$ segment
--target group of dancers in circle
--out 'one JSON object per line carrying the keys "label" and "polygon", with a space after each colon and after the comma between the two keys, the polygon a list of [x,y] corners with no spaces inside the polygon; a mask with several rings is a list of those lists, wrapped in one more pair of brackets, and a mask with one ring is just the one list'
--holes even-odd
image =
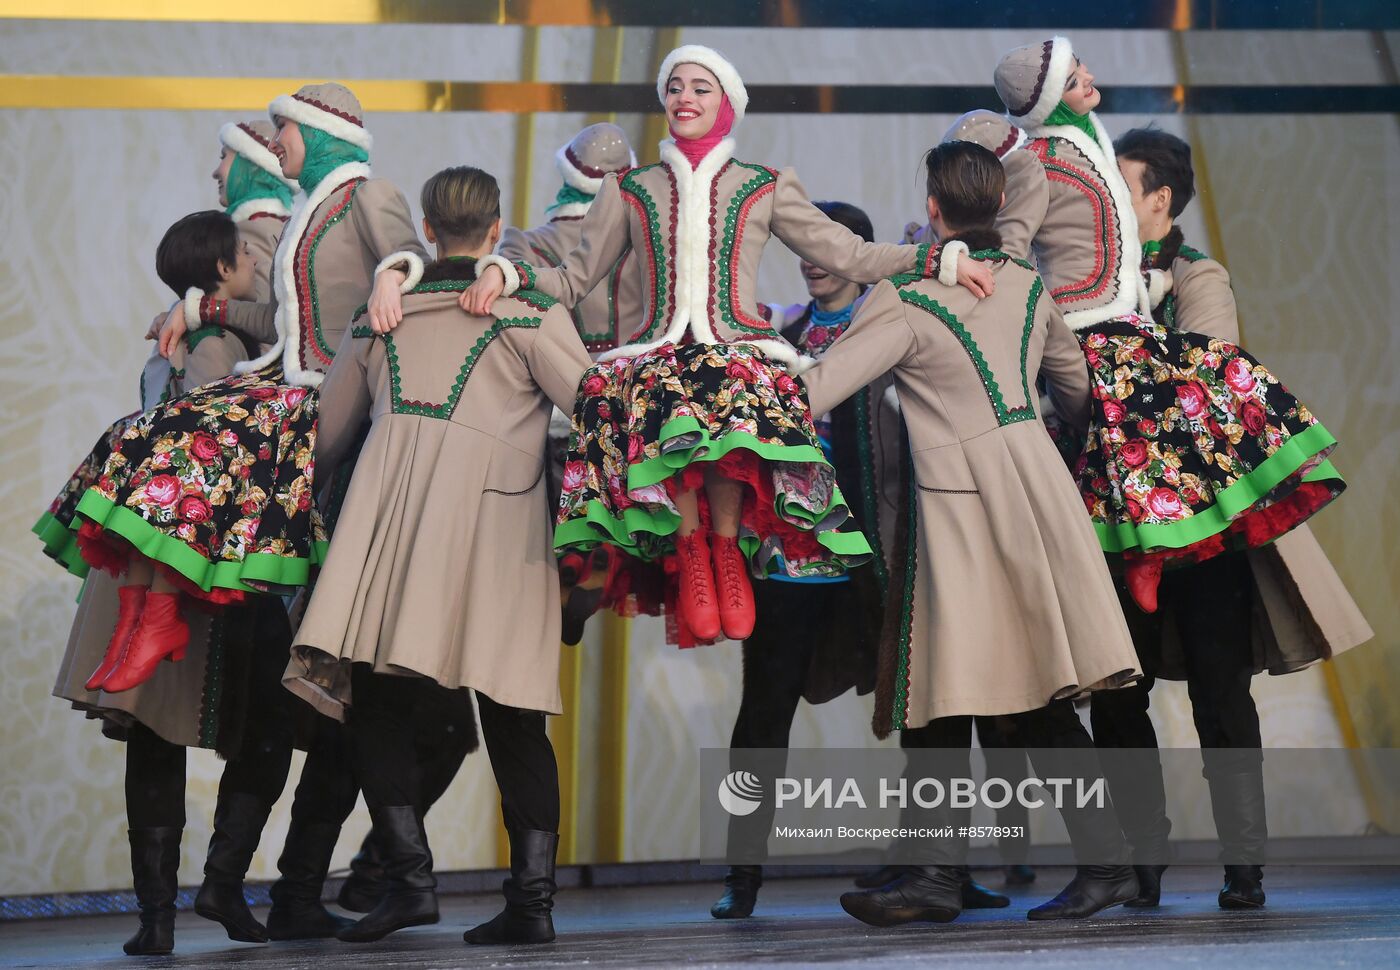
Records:
{"label": "group of dancers in circle", "polygon": [[[1155,128],[1129,132],[1116,149],[1094,111],[1101,94],[1064,37],[1007,53],[994,72],[1005,114],[971,111],[926,156],[927,214],[901,244],[876,243],[868,217],[851,203],[810,202],[795,174],[734,157],[748,98],[738,71],[714,49],[685,45],[664,58],[656,87],[670,130],[658,164],[639,166],[620,128],[591,125],[557,153],[563,184],[541,228],[502,230],[497,180],[472,166],[445,168],[421,187],[424,250],[403,194],[370,171],[372,140],[356,97],[339,83],[312,84],[270,103],[270,120],[224,125],[216,177],[223,209],[190,214],[167,230],[155,262],[178,301],[153,321],[140,411],[112,424],[35,527],[49,555],[86,581],[55,691],[127,743],[127,817],[140,926],[126,953],[171,951],[187,747],[216,748],[226,759],[197,909],[241,941],[333,937],[360,943],[439,918],[424,817],[482,734],[499,789],[511,856],[502,912],[463,935],[469,944],[550,942],[561,795],[544,715],[560,713],[559,653],[593,611],[663,615],[675,644],[742,640],[745,676],[732,748],[785,748],[797,703],[875,691],[874,733],[966,759],[974,719],[1046,758],[1103,744],[1155,749],[1146,697],[1155,675],[1187,679],[1203,744],[1237,755],[1206,762],[1223,846],[1257,850],[1266,836],[1252,674],[1297,669],[1371,636],[1302,523],[1343,491],[1327,428],[1239,343],[1227,274],[1172,227],[1193,193],[1189,146]],[[1115,799],[1146,799],[1148,810],[1064,814],[1081,865],[1070,884],[1031,919],[1081,918],[1117,904],[1157,905],[1169,829],[1157,784],[1110,785]],[[965,841],[914,849],[841,905],[870,925],[953,920],[964,907],[1008,905],[967,873]],[[266,925],[247,909],[242,882],[296,746],[308,750]],[[330,912],[320,899],[336,837],[361,791],[374,824],[338,900],[358,921]],[[811,302],[789,307],[759,303],[757,267],[772,236],[799,256]],[[760,865],[733,865],[714,917],[750,916],[763,880]],[[1262,906],[1262,869],[1227,861],[1222,907]],[[1305,629],[1261,622],[1254,598]],[[1071,703],[1092,696],[1093,740]],[[1164,614],[1181,642],[1165,649]]]}

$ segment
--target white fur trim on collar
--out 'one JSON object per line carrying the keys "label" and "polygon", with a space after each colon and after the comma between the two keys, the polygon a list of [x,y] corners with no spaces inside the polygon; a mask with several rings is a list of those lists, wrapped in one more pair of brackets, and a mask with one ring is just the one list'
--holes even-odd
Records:
{"label": "white fur trim on collar", "polygon": [[220,143],[288,186],[294,193],[300,190],[296,180],[289,179],[283,174],[280,164],[274,154],[235,123],[230,122],[223,125],[219,130]]}
{"label": "white fur trim on collar", "polygon": [[399,251],[390,254],[378,263],[373,274],[375,278],[386,269],[395,268],[401,268],[402,264],[407,264],[405,280],[401,283],[399,288],[401,293],[407,293],[419,284],[422,278],[424,270],[424,264],[422,258],[416,253],[409,251]]}
{"label": "white fur trim on collar", "polygon": [[266,353],[254,360],[239,363],[235,368],[235,373],[246,374],[269,365],[281,357],[286,381],[294,385],[316,387],[322,382],[323,375],[314,371],[303,370],[299,365],[301,337],[299,303],[293,279],[296,253],[317,208],[338,188],[354,178],[372,178],[370,165],[359,162],[350,162],[333,169],[307,194],[300,196],[294,205],[291,216],[281,236],[275,256],[273,284],[277,308],[275,321],[279,339]]}
{"label": "white fur trim on collar", "polygon": [[1169,288],[1167,273],[1160,269],[1148,269],[1147,276],[1148,297],[1150,306],[1153,310],[1162,302]]}
{"label": "white fur trim on collar", "polygon": [[505,286],[500,296],[506,297],[511,296],[521,288],[521,279],[518,271],[512,261],[497,254],[490,254],[478,260],[477,267],[477,273],[478,279],[487,267],[496,265],[501,271],[505,280]]}
{"label": "white fur trim on collar", "polygon": [[1118,167],[1112,142],[1095,113],[1090,113],[1090,118],[1098,137],[1093,139],[1077,127],[1036,125],[1027,128],[1027,135],[1032,138],[1058,137],[1073,144],[1097,169],[1106,186],[1116,211],[1121,237],[1121,259],[1115,274],[1117,291],[1112,302],[1098,307],[1064,311],[1065,320],[1072,329],[1078,330],[1101,323],[1129,313],[1150,314],[1147,287],[1140,272],[1141,250],[1136,219],[1131,203],[1131,195]]}
{"label": "white fur trim on collar", "polygon": [[748,95],[742,79],[737,71],[729,61],[716,51],[703,45],[686,45],[672,50],[663,61],[657,76],[657,90],[660,101],[665,104],[667,83],[675,66],[685,63],[694,63],[710,71],[716,78],[729,99],[735,115],[734,128],[742,121],[748,102]]}
{"label": "white fur trim on collar", "polygon": [[[676,222],[673,229],[675,245],[674,293],[675,313],[661,337],[649,343],[623,345],[598,356],[601,362],[642,354],[668,343],[679,343],[688,331],[697,343],[713,344],[720,342],[710,324],[709,307],[712,268],[709,255],[713,230],[710,221],[710,200],[713,181],[732,156],[735,145],[734,138],[725,138],[692,170],[689,161],[671,139],[659,145],[661,162],[670,169],[675,180],[677,193]],[[802,356],[776,333],[770,337],[744,337],[740,342],[762,348],[770,359],[788,368],[801,366]]]}
{"label": "white fur trim on collar", "polygon": [[958,262],[961,256],[969,252],[969,246],[963,240],[954,240],[940,247],[939,254],[939,269],[938,278],[940,283],[945,286],[957,286],[957,276]]}
{"label": "white fur trim on collar", "polygon": [[1040,126],[1062,99],[1066,85],[1075,67],[1074,53],[1070,40],[1061,36],[1055,36],[1052,40],[1051,57],[1039,98],[1027,113],[1019,116],[1008,113],[1009,117],[1025,126]]}
{"label": "white fur trim on collar", "polygon": [[275,124],[279,117],[311,126],[359,147],[368,152],[372,150],[373,139],[367,129],[289,95],[280,95],[269,104],[269,114]]}
{"label": "white fur trim on collar", "polygon": [[246,221],[255,215],[264,214],[286,219],[290,216],[291,210],[280,199],[268,198],[256,198],[247,200],[238,206],[229,214],[231,219],[236,223]]}

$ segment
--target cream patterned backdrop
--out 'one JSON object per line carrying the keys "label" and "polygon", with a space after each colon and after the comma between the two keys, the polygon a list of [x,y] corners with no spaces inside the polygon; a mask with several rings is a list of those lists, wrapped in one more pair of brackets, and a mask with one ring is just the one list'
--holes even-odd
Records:
{"label": "cream patterned backdrop", "polygon": [[[0,643],[5,647],[0,699],[0,895],[128,886],[122,793],[123,749],[49,695],[78,587],[42,557],[27,529],[102,426],[134,407],[146,320],[169,300],[152,273],[154,247],[165,227],[185,212],[212,206],[217,127],[232,116],[220,111],[0,109],[0,416]],[[1347,498],[1320,518],[1318,533],[1381,636],[1340,671],[1365,738],[1395,745],[1380,729],[1394,684],[1397,569],[1395,504],[1400,353],[1396,328],[1396,119],[1350,115],[1289,118],[1208,116],[1190,133],[1179,116],[1154,119],[1170,130],[1192,135],[1210,163],[1211,191],[1184,220],[1188,238],[1210,249],[1201,213],[1214,204],[1252,348],[1294,383],[1345,443],[1336,460],[1352,481]],[[0,21],[0,75],[33,74],[474,80],[520,80],[523,28],[442,26],[337,27]],[[738,705],[739,655],[731,644],[681,653],[664,645],[656,622],[632,624],[625,707],[597,707],[604,675],[595,641],[584,646],[580,827],[589,831],[608,798],[589,788],[586,776],[604,722],[624,717],[626,741],[622,857],[638,861],[696,856],[698,748],[724,745]],[[952,116],[754,115],[739,130],[740,156],[798,168],[813,198],[843,198],[866,207],[881,238],[893,238],[921,209],[916,162]],[[681,37],[724,49],[751,83],[986,83],[999,52],[1033,37],[1002,31],[684,30]],[[1073,39],[1103,83],[1380,83],[1385,77],[1366,34],[1186,35],[1184,63],[1168,32],[1088,32]],[[579,113],[535,116],[533,166],[517,166],[514,114],[371,114],[375,169],[410,195],[436,168],[466,162],[499,174],[511,209],[517,171],[526,171],[532,221],[558,186],[549,158],[585,120]],[[496,865],[494,791],[484,757],[473,757],[428,823],[440,869]],[[1267,745],[1340,747],[1346,739],[1320,669],[1256,682]],[[868,745],[869,700],[847,697],[799,714],[794,746]],[[220,766],[211,753],[193,752],[182,882],[198,881]],[[540,81],[588,81],[592,30],[545,27],[538,34]],[[1319,803],[1275,808],[1276,832],[1358,832],[1367,818]],[[1163,744],[1195,744],[1185,691],[1167,683],[1154,695]],[[774,248],[762,272],[763,299],[787,302],[803,297],[793,257]],[[624,33],[620,80],[649,82],[655,32],[629,29]],[[278,806],[252,875],[269,877],[286,824],[287,795]],[[357,812],[335,859],[343,865],[367,825]],[[1187,836],[1211,831],[1203,806],[1177,829]],[[624,114],[619,121],[640,139],[644,121]],[[585,833],[576,858],[602,854]],[[1111,131],[1149,120],[1115,114]],[[1354,793],[1356,780],[1345,774],[1334,783]]]}

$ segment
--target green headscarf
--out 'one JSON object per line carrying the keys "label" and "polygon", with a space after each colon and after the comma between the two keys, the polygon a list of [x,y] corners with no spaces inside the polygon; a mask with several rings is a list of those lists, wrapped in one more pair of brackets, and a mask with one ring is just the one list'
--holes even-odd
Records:
{"label": "green headscarf", "polygon": [[558,191],[552,204],[546,208],[546,214],[565,205],[577,203],[587,204],[592,202],[596,196],[578,189],[566,183]]}
{"label": "green headscarf", "polygon": [[287,184],[243,157],[235,153],[225,184],[225,191],[228,202],[226,212],[231,215],[240,205],[255,199],[275,199],[289,209],[292,205],[293,191]]}
{"label": "green headscarf", "polygon": [[1092,139],[1097,141],[1098,136],[1089,114],[1079,114],[1068,107],[1062,99],[1047,117],[1043,124],[1047,126],[1065,125],[1075,127],[1086,133]]}
{"label": "green headscarf", "polygon": [[305,148],[305,159],[298,181],[303,190],[309,194],[322,179],[338,166],[353,162],[368,162],[370,156],[364,149],[304,123],[298,123]]}

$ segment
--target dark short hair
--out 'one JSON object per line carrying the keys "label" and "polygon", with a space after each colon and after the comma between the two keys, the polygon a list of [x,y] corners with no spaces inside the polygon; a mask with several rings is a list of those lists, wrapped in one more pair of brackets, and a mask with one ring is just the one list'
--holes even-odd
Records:
{"label": "dark short hair", "polygon": [[468,166],[457,166],[440,171],[428,179],[422,187],[420,199],[425,218],[440,242],[476,247],[484,240],[491,226],[500,216],[500,193],[498,183],[494,177],[480,169]]}
{"label": "dark short hair", "polygon": [[1005,186],[1005,174],[1001,163],[994,153],[974,142],[952,141],[933,147],[925,156],[927,194],[936,201],[949,225],[959,231],[992,227],[1001,205]]}
{"label": "dark short hair", "polygon": [[1191,147],[1185,140],[1153,126],[1129,130],[1113,142],[1118,158],[1140,162],[1145,166],[1142,178],[1143,194],[1153,192],[1165,186],[1171,189],[1170,215],[1173,219],[1178,218],[1195,194]]}
{"label": "dark short hair", "polygon": [[215,290],[221,283],[218,265],[221,259],[231,268],[236,264],[239,248],[238,227],[226,213],[216,210],[206,210],[187,215],[179,220],[166,231],[156,250],[156,270],[158,277],[180,297],[193,287],[209,292]]}
{"label": "dark short hair", "polygon": [[842,225],[867,242],[874,242],[873,225],[869,217],[863,210],[849,203],[838,201],[818,201],[813,204],[830,219]]}

